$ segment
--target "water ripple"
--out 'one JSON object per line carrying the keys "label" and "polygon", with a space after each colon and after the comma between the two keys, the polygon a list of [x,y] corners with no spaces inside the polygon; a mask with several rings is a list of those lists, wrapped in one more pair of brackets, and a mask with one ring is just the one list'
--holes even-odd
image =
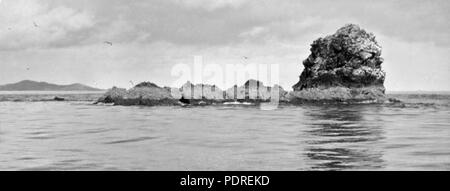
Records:
{"label": "water ripple", "polygon": [[408,96],[403,105],[315,105],[287,106],[271,111],[262,111],[257,107],[193,107],[189,108],[173,107],[116,107],[90,105],[86,103],[62,102],[0,102],[0,170],[450,170],[450,153],[448,149],[450,144],[450,106],[450,96],[427,97],[417,96]]}
{"label": "water ripple", "polygon": [[106,142],[102,144],[116,144],[129,143],[140,142],[148,140],[157,139],[156,137],[138,137],[140,138],[126,139],[121,140]]}

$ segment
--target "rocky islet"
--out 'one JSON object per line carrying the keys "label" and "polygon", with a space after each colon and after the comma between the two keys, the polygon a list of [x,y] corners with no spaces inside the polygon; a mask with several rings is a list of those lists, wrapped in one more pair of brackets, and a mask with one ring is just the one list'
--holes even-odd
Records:
{"label": "rocky islet", "polygon": [[314,103],[381,103],[389,101],[393,101],[386,97],[384,83],[386,75],[381,66],[384,61],[381,56],[382,48],[378,43],[374,35],[354,24],[348,24],[340,29],[334,34],[315,40],[311,46],[311,54],[303,61],[304,69],[301,74],[299,82],[293,86],[293,92],[288,92],[278,85],[270,87],[257,80],[249,80],[241,86],[236,85],[224,91],[214,85],[185,83],[181,88],[162,87],[150,82],[143,82],[128,90],[114,87],[107,92],[98,102],[105,103],[113,103],[117,105],[146,105],[150,106],[161,105],[180,105],[180,100],[190,100],[187,102],[193,105],[199,104],[204,105],[219,104],[232,101],[249,102],[253,103],[268,102],[275,98],[282,103],[291,104]]}

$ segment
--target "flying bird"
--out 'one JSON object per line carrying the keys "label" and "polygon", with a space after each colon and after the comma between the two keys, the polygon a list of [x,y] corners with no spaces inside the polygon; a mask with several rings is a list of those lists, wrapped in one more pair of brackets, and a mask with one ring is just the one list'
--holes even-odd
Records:
{"label": "flying bird", "polygon": [[33,22],[34,27],[39,27],[39,25],[35,22]]}
{"label": "flying bird", "polygon": [[109,45],[112,46],[114,44],[112,42],[106,41],[104,43]]}
{"label": "flying bird", "polygon": [[247,60],[249,58],[245,56],[243,58]]}

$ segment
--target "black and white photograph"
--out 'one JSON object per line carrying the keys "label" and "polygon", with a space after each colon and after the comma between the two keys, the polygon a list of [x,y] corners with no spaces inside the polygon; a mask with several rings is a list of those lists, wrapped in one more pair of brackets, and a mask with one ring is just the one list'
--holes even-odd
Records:
{"label": "black and white photograph", "polygon": [[[339,171],[450,171],[450,1],[445,0],[119,0],[0,0],[0,171],[198,171],[202,172]],[[201,186],[206,190],[219,185],[255,185],[264,186],[277,181],[269,176],[235,177],[230,175],[219,179],[199,179],[186,173],[174,182],[182,186]]]}

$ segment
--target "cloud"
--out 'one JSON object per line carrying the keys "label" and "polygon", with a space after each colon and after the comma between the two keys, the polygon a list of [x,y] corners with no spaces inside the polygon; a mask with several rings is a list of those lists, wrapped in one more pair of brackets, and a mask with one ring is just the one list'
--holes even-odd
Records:
{"label": "cloud", "polygon": [[241,33],[242,34],[239,34],[240,37],[247,38],[253,38],[258,36],[267,31],[267,28],[259,26],[258,26],[251,28],[251,29]]}
{"label": "cloud", "polygon": [[42,48],[64,46],[68,46],[74,44],[79,44],[84,40],[86,31],[95,25],[93,20],[93,16],[85,12],[72,9],[64,6],[52,7],[40,1],[15,0],[13,1],[5,1],[1,4],[0,11],[0,22],[4,26],[0,32],[0,50],[10,50],[34,48]]}
{"label": "cloud", "polygon": [[181,4],[191,8],[201,8],[205,9],[209,11],[213,11],[217,9],[229,7],[233,8],[237,8],[241,6],[247,2],[247,0],[213,0],[215,1],[207,0],[172,0],[174,1]]}
{"label": "cloud", "polygon": [[[445,84],[449,75],[447,54],[450,44],[450,28],[449,17],[450,1],[446,0],[425,1],[419,0],[387,0],[369,1],[345,0],[336,1],[328,0],[303,1],[299,0],[149,0],[143,1],[101,0],[3,0],[0,6],[0,55],[2,67],[0,71],[0,82],[12,82],[30,76],[38,80],[66,83],[81,82],[106,88],[113,85],[128,86],[130,80],[137,81],[150,80],[165,85],[170,85],[170,67],[179,62],[191,62],[194,55],[202,55],[209,61],[221,64],[242,62],[242,57],[247,56],[251,62],[268,64],[273,63],[282,64],[282,85],[288,88],[297,81],[302,68],[301,62],[308,56],[311,42],[320,37],[334,33],[338,28],[348,23],[356,23],[377,36],[384,49],[383,55],[386,59],[386,69],[388,73],[387,88],[406,89],[425,86],[423,80],[416,80],[414,87],[409,81],[417,76],[416,71],[425,71],[419,76],[427,76],[434,81],[433,89],[450,88]],[[23,70],[26,66],[43,68],[30,73]],[[401,70],[411,64],[415,71]],[[105,46],[104,41],[112,41],[114,46]],[[54,71],[57,75],[47,75],[49,70]],[[434,68],[424,67],[431,62]],[[429,74],[424,72],[435,73],[435,77]],[[418,48],[426,50],[421,53]],[[395,76],[408,76],[401,78]]]}
{"label": "cloud", "polygon": [[[181,45],[204,46],[223,46],[248,40],[258,43],[274,39],[290,41],[294,39],[309,37],[313,34],[323,34],[334,30],[347,23],[357,23],[372,31],[404,40],[413,41],[432,42],[436,44],[445,46],[450,45],[450,31],[449,15],[450,1],[444,0],[425,2],[415,0],[405,1],[375,1],[365,2],[345,0],[341,1],[326,1],[322,0],[310,1],[286,0],[281,1],[269,0],[165,0],[131,1],[125,3],[119,0],[80,0],[76,1],[64,0],[42,0],[34,1],[20,0],[16,1],[7,0],[2,3],[0,15],[0,20],[3,24],[12,26],[16,30],[0,32],[0,49],[17,49],[31,47],[65,47],[100,43],[107,39],[118,43],[129,43],[140,42],[144,44],[156,43],[163,41]],[[33,19],[43,26],[36,30],[32,25]]]}

